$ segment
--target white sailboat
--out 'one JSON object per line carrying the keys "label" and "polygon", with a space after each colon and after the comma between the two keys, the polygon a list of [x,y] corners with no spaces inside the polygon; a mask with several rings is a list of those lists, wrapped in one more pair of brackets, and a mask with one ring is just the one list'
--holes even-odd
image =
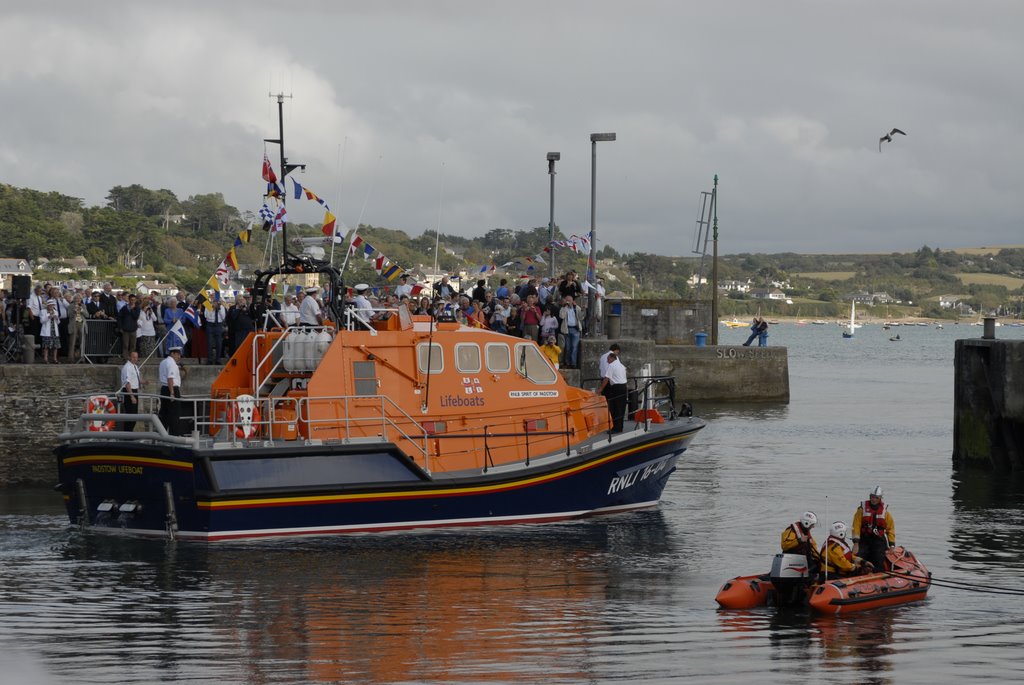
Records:
{"label": "white sailboat", "polygon": [[854,338],[855,322],[855,300],[851,300],[851,307],[850,320],[849,325],[847,330],[842,333],[843,338]]}

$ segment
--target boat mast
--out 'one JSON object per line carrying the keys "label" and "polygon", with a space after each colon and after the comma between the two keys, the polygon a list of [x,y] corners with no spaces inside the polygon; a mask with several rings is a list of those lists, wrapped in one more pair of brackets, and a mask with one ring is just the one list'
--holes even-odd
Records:
{"label": "boat mast", "polygon": [[[264,142],[278,144],[280,152],[280,167],[281,173],[280,177],[281,191],[280,201],[282,205],[286,205],[287,190],[285,181],[288,174],[295,169],[305,170],[305,164],[288,164],[285,152],[283,120],[283,102],[286,97],[290,99],[294,96],[281,93],[275,94],[269,93],[268,97],[276,97],[278,106],[279,124],[279,137],[275,139],[264,139]],[[287,264],[289,260],[287,233],[287,221],[282,221],[282,263]]]}
{"label": "boat mast", "polygon": [[712,337],[711,342],[712,346],[718,345],[719,312],[718,311],[718,233],[717,210],[717,193],[718,177],[716,173],[714,176],[714,184],[711,196],[711,205],[713,221],[713,254],[711,287],[712,291],[711,310],[711,331]]}

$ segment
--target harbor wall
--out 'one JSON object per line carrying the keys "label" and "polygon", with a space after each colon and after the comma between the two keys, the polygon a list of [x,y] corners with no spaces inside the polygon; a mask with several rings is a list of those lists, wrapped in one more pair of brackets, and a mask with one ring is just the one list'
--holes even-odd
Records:
{"label": "harbor wall", "polygon": [[599,359],[613,341],[621,347],[622,361],[631,376],[640,374],[642,365],[650,363],[652,376],[671,376],[675,379],[678,399],[692,404],[702,402],[753,402],[788,403],[790,399],[787,347],[746,347],[739,345],[725,345],[698,347],[694,345],[660,345],[648,339],[632,339],[623,337],[614,339],[584,339],[582,361],[579,372],[568,370],[566,374],[570,383],[593,389],[599,381]]}
{"label": "harbor wall", "polygon": [[953,458],[957,465],[1012,470],[1024,469],[1024,341],[983,339],[958,339],[955,344],[954,371],[954,435]]}
{"label": "harbor wall", "polygon": [[[95,365],[83,364],[70,365],[17,364],[0,366],[0,487],[30,485],[52,485],[56,483],[57,471],[53,450],[56,445],[56,436],[65,429],[65,405],[60,397],[105,389],[112,395],[119,386],[120,366],[112,364]],[[208,395],[211,384],[220,368],[183,363],[182,393]],[[143,369],[144,392],[159,393],[157,365],[145,365]]]}

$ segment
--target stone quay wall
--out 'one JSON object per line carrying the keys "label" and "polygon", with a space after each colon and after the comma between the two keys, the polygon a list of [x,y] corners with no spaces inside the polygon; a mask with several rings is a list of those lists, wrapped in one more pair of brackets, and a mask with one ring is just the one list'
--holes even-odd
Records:
{"label": "stone quay wall", "polygon": [[[0,486],[53,485],[57,482],[56,460],[53,451],[57,443],[56,436],[64,430],[66,417],[63,396],[90,393],[113,395],[119,386],[120,364],[66,364],[54,365],[32,364],[0,364]],[[187,364],[183,365],[182,394],[207,395],[219,368]],[[159,393],[157,364],[147,364],[142,368],[145,393]],[[84,413],[84,405],[77,408]]]}
{"label": "stone quay wall", "polygon": [[1024,468],[1024,341],[985,339],[958,339],[955,344],[954,371],[954,436],[953,459],[959,465],[1011,470]]}

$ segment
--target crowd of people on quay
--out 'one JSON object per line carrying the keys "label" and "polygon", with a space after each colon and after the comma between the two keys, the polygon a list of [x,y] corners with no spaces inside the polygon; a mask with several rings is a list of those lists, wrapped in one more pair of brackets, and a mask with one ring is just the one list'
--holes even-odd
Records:
{"label": "crowd of people on quay", "polygon": [[[15,298],[8,290],[0,290],[0,338],[7,353],[2,361],[21,361],[21,336],[32,335],[40,362],[54,364],[81,361],[86,351],[84,335],[87,323],[102,322],[107,336],[120,340],[116,354],[126,361],[134,351],[143,359],[167,357],[173,348],[179,348],[183,357],[211,364],[223,363],[250,332],[264,326],[319,325],[333,316],[326,304],[331,296],[318,287],[300,288],[277,295],[271,301],[271,318],[259,314],[246,293],[239,293],[229,301],[214,300],[197,312],[190,306],[195,296],[182,291],[167,297],[153,293],[143,295],[116,288],[112,282],[93,289],[38,283],[27,298]],[[599,335],[605,293],[601,277],[592,286],[571,270],[559,277],[525,277],[514,283],[503,277],[495,288],[479,278],[472,287],[462,287],[463,280],[444,276],[431,286],[417,285],[409,274],[402,274],[396,287],[375,288],[362,283],[348,291],[345,303],[366,321],[404,307],[413,315],[429,315],[536,341],[557,366],[578,369],[580,341],[590,320]],[[594,292],[595,312],[588,320],[587,307],[591,288]],[[110,355],[94,352],[102,361]]]}

